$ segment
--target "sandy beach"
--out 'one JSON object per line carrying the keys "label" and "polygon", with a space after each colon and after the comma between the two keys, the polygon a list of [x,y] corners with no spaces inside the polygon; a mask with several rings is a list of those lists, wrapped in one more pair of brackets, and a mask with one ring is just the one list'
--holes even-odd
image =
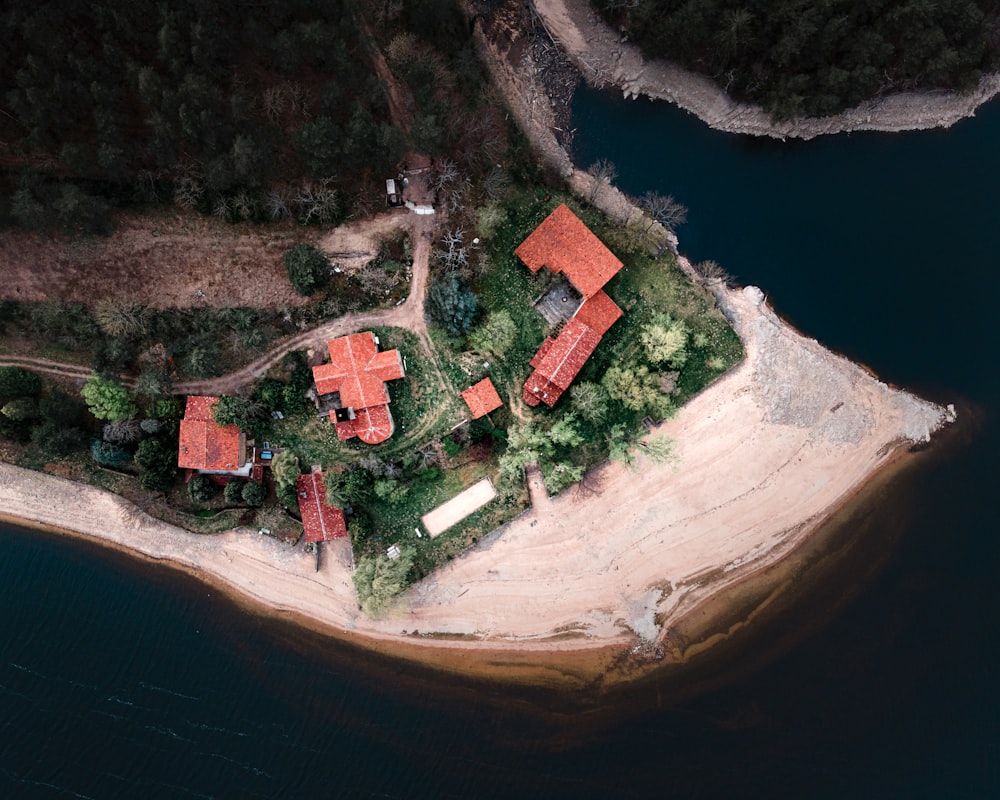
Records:
{"label": "sandy beach", "polygon": [[338,635],[392,651],[395,644],[407,650],[575,651],[659,643],[673,626],[711,596],[782,558],[902,448],[925,439],[948,418],[948,411],[880,383],[858,367],[781,324],[753,288],[722,291],[723,307],[745,342],[746,360],[682,408],[677,416],[651,435],[673,437],[678,458],[674,465],[641,464],[635,472],[613,463],[603,469],[596,494],[572,489],[537,506],[413,587],[383,619],[371,620],[358,612],[345,542],[324,550],[321,570],[315,573],[312,555],[247,529],[212,536],[191,534],[154,519],[120,497],[65,480],[0,463],[0,510],[10,518],[78,534],[186,569],[278,613],[291,613]]}

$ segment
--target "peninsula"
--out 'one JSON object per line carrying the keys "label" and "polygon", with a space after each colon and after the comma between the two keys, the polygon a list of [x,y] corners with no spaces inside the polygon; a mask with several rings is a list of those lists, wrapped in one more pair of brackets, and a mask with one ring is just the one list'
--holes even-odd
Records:
{"label": "peninsula", "polygon": [[[863,369],[797,333],[776,317],[757,288],[736,289],[698,275],[679,253],[678,266],[706,287],[742,342],[744,359],[692,398],[661,426],[650,425],[647,441],[670,438],[675,458],[656,464],[638,446],[635,470],[613,461],[590,473],[584,482],[550,497],[538,473],[526,472],[531,509],[480,539],[410,588],[380,617],[361,612],[352,576],[355,563],[347,536],[323,537],[322,563],[311,553],[245,526],[213,535],[192,534],[150,516],[128,500],[67,479],[0,463],[0,511],[4,518],[82,536],[187,570],[261,609],[311,625],[364,646],[465,671],[495,672],[503,660],[512,679],[543,679],[542,659],[580,660],[579,675],[601,675],[625,652],[642,662],[688,659],[695,651],[670,635],[723,591],[763,574],[797,547],[876,474],[955,417],[953,412],[881,383]],[[479,31],[477,41],[510,110],[547,166],[607,215],[624,223],[642,214],[621,193],[576,169],[554,136],[556,114],[542,84],[519,66],[511,48]],[[322,349],[335,338],[382,325],[407,325],[414,335],[414,353],[433,346],[423,314],[428,273],[415,269],[409,295],[392,308],[348,314],[299,333],[239,372],[239,380],[262,374],[295,346]],[[434,220],[399,209],[375,218],[374,227],[403,224],[414,236],[412,258],[427,267]],[[218,393],[235,374],[175,386],[194,395]],[[558,376],[550,370],[525,387],[526,397],[542,402]],[[595,335],[591,350],[622,312],[609,298],[603,307],[615,311]],[[374,440],[384,442],[395,429],[388,423]],[[11,357],[3,362],[58,368]],[[597,284],[587,299],[606,297]],[[444,383],[444,377],[427,372],[427,381]]]}

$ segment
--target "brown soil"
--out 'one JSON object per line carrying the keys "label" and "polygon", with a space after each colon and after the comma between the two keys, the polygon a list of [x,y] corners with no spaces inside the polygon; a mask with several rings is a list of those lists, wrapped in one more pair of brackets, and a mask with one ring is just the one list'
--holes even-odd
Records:
{"label": "brown soil", "polygon": [[269,226],[235,225],[170,208],[149,213],[122,212],[115,214],[115,232],[107,238],[74,239],[60,236],[48,238],[37,234],[10,230],[0,233],[0,261],[3,265],[0,299],[28,301],[78,301],[89,304],[105,299],[134,301],[155,308],[188,307],[196,305],[267,307],[299,305],[306,301],[290,287],[282,258],[286,248],[301,241],[315,243],[318,231],[290,224]]}

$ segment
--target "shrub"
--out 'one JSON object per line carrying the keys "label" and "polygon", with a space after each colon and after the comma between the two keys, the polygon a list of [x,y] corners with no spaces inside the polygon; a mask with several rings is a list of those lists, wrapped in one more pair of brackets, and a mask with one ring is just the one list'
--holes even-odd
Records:
{"label": "shrub", "polygon": [[255,481],[248,481],[243,484],[241,495],[243,500],[248,506],[255,507],[260,507],[263,503],[266,496],[266,491],[263,485]]}
{"label": "shrub", "polygon": [[454,335],[460,335],[468,332],[473,326],[478,306],[476,294],[454,273],[449,273],[433,280],[429,288],[426,308],[427,316],[432,323],[444,328]]}
{"label": "shrub", "polygon": [[230,480],[225,486],[223,494],[225,502],[230,505],[237,505],[242,504],[243,500],[242,494],[243,490],[243,481],[237,480]]}
{"label": "shrub", "polygon": [[11,398],[38,395],[41,391],[42,385],[41,378],[35,373],[20,367],[13,366],[9,367],[0,367],[0,398]]}
{"label": "shrub", "polygon": [[91,456],[95,463],[107,466],[117,466],[127,462],[132,457],[126,449],[112,443],[95,438],[91,440],[91,446],[90,448]]}
{"label": "shrub", "polygon": [[193,503],[203,503],[212,499],[216,494],[217,488],[207,476],[203,475],[195,475],[189,481],[187,487],[189,497]]}
{"label": "shrub", "polygon": [[290,282],[297,292],[305,296],[309,296],[326,284],[329,277],[329,263],[325,255],[319,249],[307,244],[298,244],[288,249],[285,254],[284,260]]}

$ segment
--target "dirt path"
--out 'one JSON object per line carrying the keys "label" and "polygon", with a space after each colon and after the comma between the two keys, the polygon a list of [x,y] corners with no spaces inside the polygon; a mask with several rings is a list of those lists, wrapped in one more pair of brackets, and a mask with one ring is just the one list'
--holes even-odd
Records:
{"label": "dirt path", "polygon": [[[237,371],[215,378],[182,382],[175,385],[174,390],[179,394],[231,394],[264,375],[290,352],[307,348],[321,349],[332,338],[375,326],[396,327],[411,331],[418,337],[422,349],[430,362],[441,392],[445,394],[451,390],[441,370],[431,343],[423,310],[429,280],[429,264],[435,230],[439,220],[436,216],[418,215],[400,211],[376,217],[371,221],[344,226],[345,230],[336,229],[322,238],[317,246],[327,252],[365,253],[366,242],[372,242],[397,230],[408,230],[413,242],[413,261],[410,292],[404,303],[391,309],[347,314],[282,341],[269,351]],[[91,368],[44,359],[15,356],[0,356],[0,366],[20,366],[48,374],[85,380],[92,372]],[[425,418],[423,428],[435,421]]]}
{"label": "dirt path", "polygon": [[774,123],[760,106],[737,103],[708,78],[665,61],[646,62],[637,46],[623,43],[619,34],[599,18],[587,0],[531,0],[532,5],[552,38],[565,52],[589,83],[598,86],[616,86],[627,97],[647,96],[668,101],[697,116],[711,127],[728,132],[770,137],[811,139],[819,135],[858,130],[896,131],[948,127],[962,119],[973,116],[979,107],[1000,93],[1000,73],[985,74],[976,90],[968,94],[933,91],[900,93],[867,102],[834,116]]}
{"label": "dirt path", "polygon": [[[430,254],[437,217],[401,213],[393,215],[395,227],[381,229],[384,234],[394,229],[406,228],[413,239],[413,263],[410,292],[404,303],[391,309],[346,314],[310,330],[284,340],[267,353],[239,370],[217,378],[183,382],[175,384],[175,392],[182,394],[231,394],[264,375],[290,352],[303,349],[322,349],[330,339],[370,327],[379,326],[404,328],[417,334],[426,355],[434,361],[423,310],[428,282]],[[340,235],[335,231],[320,241],[320,247],[325,250],[341,240]],[[442,385],[445,379],[439,374]]]}

